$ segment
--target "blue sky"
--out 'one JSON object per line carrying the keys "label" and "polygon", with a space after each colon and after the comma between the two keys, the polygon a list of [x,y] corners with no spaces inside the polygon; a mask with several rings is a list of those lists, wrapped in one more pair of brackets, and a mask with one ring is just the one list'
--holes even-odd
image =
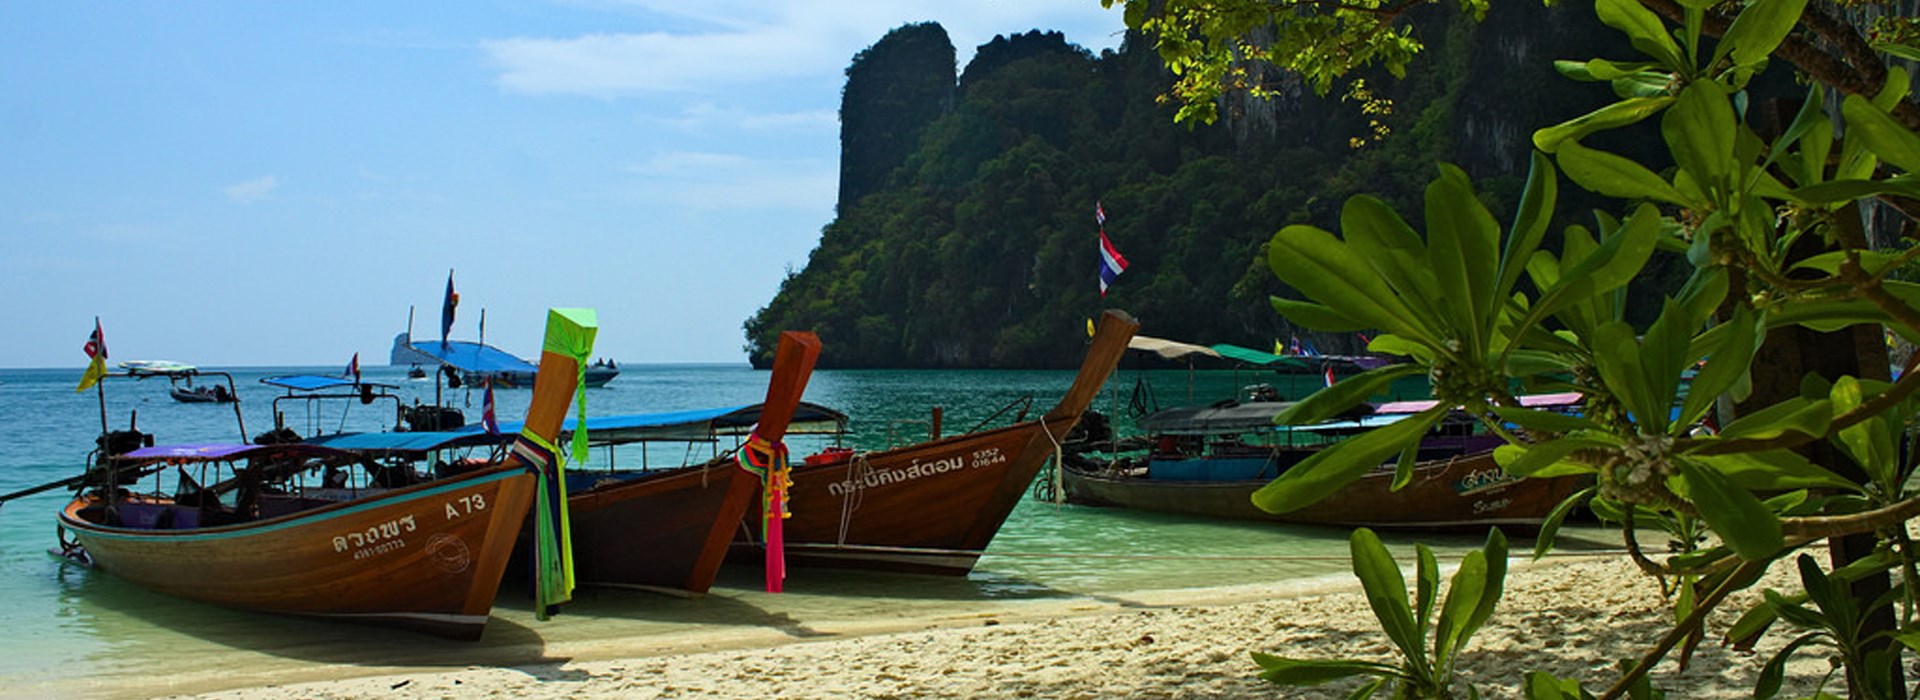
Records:
{"label": "blue sky", "polygon": [[631,362],[743,362],[741,323],[769,299],[787,270],[801,268],[833,213],[837,180],[839,95],[851,57],[902,23],[938,20],[953,38],[961,67],[993,35],[1047,28],[1095,51],[1118,46],[1123,18],[1094,0],[906,0],[879,2],[593,0],[508,2],[366,2],[0,3],[0,367],[81,367],[94,316],[101,318],[113,360],[168,359],[206,365],[342,364],[357,351],[365,364],[382,364],[412,305],[416,336],[436,335],[441,292],[451,268],[462,300],[454,337],[472,339],[483,307],[488,341],[523,355],[536,355],[544,307],[598,308],[602,327],[597,354]]}

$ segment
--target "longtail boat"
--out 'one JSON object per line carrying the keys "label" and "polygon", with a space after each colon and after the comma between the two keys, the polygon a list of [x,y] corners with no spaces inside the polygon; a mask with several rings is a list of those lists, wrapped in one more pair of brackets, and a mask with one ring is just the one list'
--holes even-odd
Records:
{"label": "longtail boat", "polygon": [[[591,480],[570,496],[577,577],[581,583],[653,587],[703,593],[710,588],[755,492],[757,481],[750,472],[752,451],[785,453],[782,441],[794,419],[820,349],[820,342],[812,332],[782,332],[764,403],[751,412],[755,421],[745,444],[734,453],[700,465],[676,469],[597,473],[569,472]],[[836,428],[844,426],[845,417],[834,413],[829,418]]]}
{"label": "longtail boat", "polygon": [[[1409,482],[1398,490],[1392,488],[1397,465],[1389,461],[1312,506],[1285,513],[1269,513],[1253,505],[1251,494],[1334,439],[1396,421],[1432,406],[1432,401],[1395,402],[1370,408],[1362,415],[1313,426],[1275,427],[1273,417],[1292,404],[1286,402],[1250,401],[1163,410],[1138,419],[1146,440],[1128,441],[1146,452],[1137,456],[1076,446],[1063,463],[1062,480],[1066,502],[1213,517],[1349,527],[1416,529],[1482,529],[1488,526],[1539,526],[1553,509],[1586,484],[1582,477],[1523,479],[1509,475],[1495,462],[1492,451],[1502,439],[1473,432],[1465,418],[1446,421],[1420,442]],[[1577,393],[1522,397],[1529,406],[1570,406],[1579,400]]]}
{"label": "longtail boat", "polygon": [[[179,597],[242,609],[391,624],[460,639],[476,639],[483,629],[507,561],[538,491],[544,462],[577,387],[578,363],[587,358],[596,324],[591,310],[551,310],[543,364],[563,371],[541,372],[524,427],[510,455],[499,460],[428,475],[378,462],[365,454],[310,444],[210,444],[143,447],[99,460],[79,494],[59,513],[62,547],[66,555],[145,587]],[[175,477],[172,491],[161,486],[169,471]]]}
{"label": "longtail boat", "polygon": [[[790,506],[778,529],[785,560],[793,564],[865,568],[962,576],[971,570],[1044,463],[1056,454],[1059,443],[1087,409],[1124,353],[1138,323],[1121,311],[1106,311],[1074,381],[1059,403],[1040,418],[882,451],[828,451],[793,464],[784,499]],[[771,543],[763,514],[749,516],[751,539],[736,542],[736,548],[764,556]]]}
{"label": "longtail boat", "polygon": [[[821,346],[812,333],[784,333],[764,403],[656,413],[592,416],[585,421],[589,446],[606,448],[605,466],[570,465],[565,472],[576,584],[651,589],[669,593],[702,594],[710,589],[753,495],[755,482],[739,463],[738,455],[757,435],[765,444],[777,444],[786,433],[839,434],[845,431],[847,416],[834,410],[799,401]],[[460,455],[498,446],[501,441],[471,427],[457,431],[359,433],[319,437],[307,442],[405,462],[459,462]],[[684,444],[683,461],[670,467],[648,462],[645,445]],[[613,454],[620,446],[641,445],[639,467],[618,464]],[[560,427],[564,442],[582,425],[571,418]]]}

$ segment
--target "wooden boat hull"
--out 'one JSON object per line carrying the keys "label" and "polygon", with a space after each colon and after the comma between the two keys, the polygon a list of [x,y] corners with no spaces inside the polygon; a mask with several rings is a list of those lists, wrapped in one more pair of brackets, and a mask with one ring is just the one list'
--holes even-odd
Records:
{"label": "wooden boat hull", "polygon": [[510,463],[464,475],[276,518],[229,526],[185,529],[149,529],[104,525],[82,513],[99,502],[92,495],[75,499],[59,514],[60,525],[78,540],[96,567],[142,586],[174,596],[241,609],[379,622],[461,639],[478,638],[485,624],[506,564],[533,498],[534,478],[522,465]]}
{"label": "wooden boat hull", "polygon": [[1249,496],[1271,480],[1215,481],[1181,481],[1102,474],[1069,464],[1062,475],[1067,501],[1077,504],[1120,507],[1202,516],[1334,526],[1411,529],[1466,529],[1496,526],[1538,527],[1555,507],[1585,485],[1580,476],[1521,480],[1505,474],[1488,451],[1418,463],[1412,481],[1398,492],[1391,489],[1392,469],[1376,470],[1316,504],[1289,513],[1271,514],[1254,506]]}
{"label": "wooden boat hull", "polygon": [[[830,463],[794,465],[790,501],[791,517],[784,522],[785,554],[790,564],[860,568],[965,576],[973,567],[1046,460],[1056,454],[1050,434],[1062,437],[1076,422],[1078,414],[1025,422],[999,429],[957,436],[887,451],[860,453]],[[755,510],[747,514],[750,529],[758,533],[761,515]]]}
{"label": "wooden boat hull", "polygon": [[569,500],[576,579],[580,584],[647,587],[702,593],[709,591],[756,490],[755,481],[729,461],[713,466],[664,470],[571,493]]}

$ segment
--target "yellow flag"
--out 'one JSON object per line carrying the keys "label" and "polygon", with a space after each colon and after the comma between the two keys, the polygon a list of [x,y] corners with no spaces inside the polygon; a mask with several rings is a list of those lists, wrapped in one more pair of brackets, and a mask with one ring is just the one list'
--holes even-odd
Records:
{"label": "yellow flag", "polygon": [[1086,322],[1086,331],[1089,338],[1092,338],[1095,334],[1095,325],[1092,319],[1090,317]]}
{"label": "yellow flag", "polygon": [[96,326],[82,350],[90,357],[90,362],[75,392],[82,392],[98,383],[107,373],[105,362],[107,358],[107,351],[101,326],[97,317]]}

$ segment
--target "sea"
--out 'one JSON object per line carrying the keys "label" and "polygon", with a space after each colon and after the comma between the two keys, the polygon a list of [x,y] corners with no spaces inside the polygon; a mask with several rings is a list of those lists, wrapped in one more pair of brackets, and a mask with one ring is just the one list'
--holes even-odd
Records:
{"label": "sea", "polygon": [[[481,665],[520,666],[573,657],[619,640],[647,640],[652,648],[705,648],[749,627],[794,636],[906,616],[956,618],[1031,601],[1101,601],[1145,591],[1181,590],[1348,576],[1345,530],[1220,520],[1060,504],[1030,496],[1018,506],[972,574],[963,578],[795,568],[780,595],[763,592],[760,568],[728,565],[707,597],[684,598],[637,591],[583,589],[558,617],[538,622],[522,588],[507,582],[481,641],[460,644],[395,630],[230,610],[156,594],[56,556],[56,513],[72,492],[58,488],[0,503],[0,697],[140,697],[371,673],[368,669]],[[280,424],[304,433],[391,429],[395,421],[392,403],[302,401],[261,380],[286,374],[339,374],[341,367],[206,367],[195,383],[232,381],[239,404],[186,404],[170,399],[167,378],[108,378],[102,391],[75,391],[83,369],[0,369],[0,495],[80,474],[104,422],[115,431],[135,426],[161,443],[236,441]],[[871,450],[924,439],[937,407],[945,435],[1006,421],[1028,400],[1032,417],[1052,406],[1072,381],[1071,371],[951,370],[818,370],[812,375],[803,399],[850,415],[846,446]],[[589,416],[746,405],[763,399],[769,373],[740,364],[625,365],[613,383],[584,392]],[[1124,431],[1138,407],[1210,403],[1264,382],[1293,397],[1309,393],[1322,378],[1241,371],[1121,368],[1094,405]],[[403,404],[446,402],[478,421],[485,396],[470,386],[451,390],[430,379],[408,379],[406,367],[365,367],[362,380],[390,385]],[[500,421],[519,420],[532,393],[524,389],[501,389],[494,396]],[[1476,537],[1418,535],[1447,558],[1477,543]],[[824,447],[827,437],[794,436],[788,440],[796,456]],[[678,464],[685,447],[646,455],[649,465]],[[1415,535],[1393,535],[1388,544],[1407,562]]]}

